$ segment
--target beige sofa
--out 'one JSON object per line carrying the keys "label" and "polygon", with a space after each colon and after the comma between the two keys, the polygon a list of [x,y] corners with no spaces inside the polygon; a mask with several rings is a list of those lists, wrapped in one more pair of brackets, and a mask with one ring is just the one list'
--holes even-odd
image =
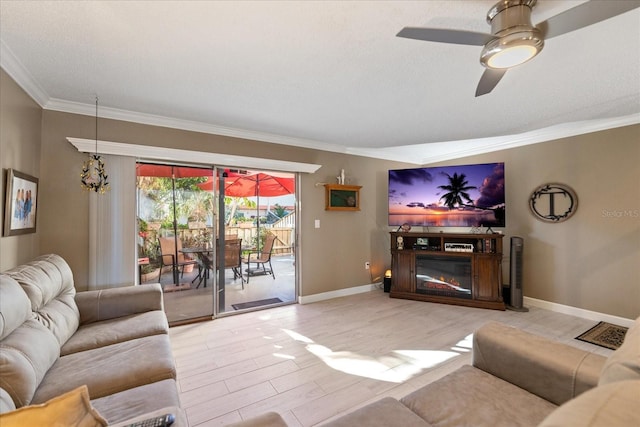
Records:
{"label": "beige sofa", "polygon": [[169,341],[167,320],[163,310],[162,290],[159,285],[134,286],[76,293],[72,273],[67,263],[59,256],[51,254],[39,257],[33,261],[0,274],[0,414],[6,414],[19,408],[43,403],[86,384],[92,407],[110,424],[124,423],[167,412],[174,413],[177,419],[176,426],[186,425],[177,390],[175,364]]}
{"label": "beige sofa", "polygon": [[[382,426],[427,427],[471,426],[475,427],[520,426],[563,427],[619,427],[640,426],[640,317],[628,331],[622,346],[607,358],[494,322],[484,325],[474,333],[472,366],[464,366],[450,374],[398,400],[387,397],[327,423],[325,427]],[[234,425],[272,427],[287,426],[277,413],[272,412]]]}

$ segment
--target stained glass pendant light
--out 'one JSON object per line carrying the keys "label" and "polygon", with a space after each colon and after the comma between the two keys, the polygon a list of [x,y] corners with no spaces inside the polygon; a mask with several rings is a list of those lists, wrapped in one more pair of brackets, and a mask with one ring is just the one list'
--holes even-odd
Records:
{"label": "stained glass pendant light", "polygon": [[95,139],[96,143],[95,148],[95,153],[88,153],[88,159],[84,162],[81,175],[81,187],[88,191],[93,191],[100,194],[103,194],[110,189],[104,161],[100,155],[98,155],[98,99],[96,96],[96,110],[95,133]]}

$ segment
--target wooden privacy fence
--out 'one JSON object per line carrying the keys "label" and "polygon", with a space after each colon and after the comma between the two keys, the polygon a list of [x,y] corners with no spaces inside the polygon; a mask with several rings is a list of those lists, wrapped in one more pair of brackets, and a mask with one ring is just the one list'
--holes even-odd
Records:
{"label": "wooden privacy fence", "polygon": [[[293,252],[294,238],[294,229],[291,227],[271,227],[268,225],[261,225],[261,230],[264,229],[275,235],[276,239],[273,250],[273,255],[292,254]],[[244,246],[248,246],[255,242],[258,231],[257,227],[253,226],[248,227],[240,226],[229,226],[225,228],[225,234],[236,236],[242,240]]]}
{"label": "wooden privacy fence", "polygon": [[292,254],[294,246],[294,237],[293,228],[285,227],[273,227],[268,230],[276,236],[273,250],[273,254],[277,255],[282,254]]}

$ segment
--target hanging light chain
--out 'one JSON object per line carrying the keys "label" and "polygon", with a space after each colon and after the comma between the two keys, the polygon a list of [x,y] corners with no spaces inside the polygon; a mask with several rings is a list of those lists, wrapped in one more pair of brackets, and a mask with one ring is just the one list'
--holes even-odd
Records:
{"label": "hanging light chain", "polygon": [[110,185],[108,181],[108,176],[106,172],[105,164],[102,158],[98,153],[98,98],[96,95],[95,135],[95,154],[88,153],[89,158],[83,164],[81,175],[81,187],[88,191],[93,191],[100,194],[103,194],[110,189]]}
{"label": "hanging light chain", "polygon": [[98,152],[98,98],[96,94],[96,98],[95,105],[96,105],[95,112],[96,110],[95,117],[95,153],[97,156]]}

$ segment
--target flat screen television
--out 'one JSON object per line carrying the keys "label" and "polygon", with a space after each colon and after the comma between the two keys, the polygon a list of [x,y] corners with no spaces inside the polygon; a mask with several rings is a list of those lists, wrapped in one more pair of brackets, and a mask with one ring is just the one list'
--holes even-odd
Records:
{"label": "flat screen television", "polygon": [[389,170],[388,188],[389,192],[388,202],[389,226],[399,226],[406,223],[412,226],[456,227],[505,227],[505,184],[504,163],[489,163],[454,166],[429,167]]}

